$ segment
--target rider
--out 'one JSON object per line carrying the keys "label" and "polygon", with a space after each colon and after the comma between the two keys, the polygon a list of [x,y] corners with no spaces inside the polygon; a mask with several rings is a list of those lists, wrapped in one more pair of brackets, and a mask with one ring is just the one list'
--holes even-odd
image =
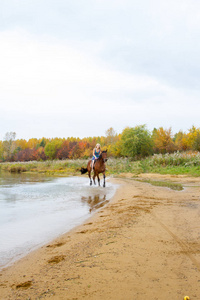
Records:
{"label": "rider", "polygon": [[101,148],[100,144],[96,144],[95,148],[93,150],[92,165],[92,171],[93,171],[95,159],[96,161],[99,157],[101,153],[101,149],[100,146]]}

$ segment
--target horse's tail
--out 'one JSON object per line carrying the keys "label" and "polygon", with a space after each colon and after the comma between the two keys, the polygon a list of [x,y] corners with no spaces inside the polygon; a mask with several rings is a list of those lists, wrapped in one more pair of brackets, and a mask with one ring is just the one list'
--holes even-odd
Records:
{"label": "horse's tail", "polygon": [[81,171],[81,174],[84,174],[88,172],[88,170],[89,169],[85,168],[82,167],[80,171]]}

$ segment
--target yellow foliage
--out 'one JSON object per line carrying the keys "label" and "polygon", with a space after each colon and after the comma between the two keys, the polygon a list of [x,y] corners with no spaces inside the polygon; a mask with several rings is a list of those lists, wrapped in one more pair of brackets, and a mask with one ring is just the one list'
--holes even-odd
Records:
{"label": "yellow foliage", "polygon": [[24,139],[20,139],[19,141],[19,139],[15,141],[16,147],[16,148],[20,147],[22,151],[23,150],[28,148],[27,141]]}
{"label": "yellow foliage", "polygon": [[169,153],[175,151],[175,146],[172,137],[172,132],[171,128],[167,129],[163,129],[163,127],[158,128],[160,129],[154,129],[152,136],[152,138],[154,145],[154,152],[165,153]]}
{"label": "yellow foliage", "polygon": [[32,138],[28,140],[27,144],[27,148],[32,149],[36,147],[39,141],[39,140],[35,138]]}

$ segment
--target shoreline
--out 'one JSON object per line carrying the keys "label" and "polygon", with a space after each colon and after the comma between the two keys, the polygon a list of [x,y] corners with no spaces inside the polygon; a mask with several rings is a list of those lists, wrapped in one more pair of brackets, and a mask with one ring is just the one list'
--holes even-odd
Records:
{"label": "shoreline", "polygon": [[[4,265],[0,265],[0,272],[5,269],[10,267],[14,264],[26,257],[28,255],[34,252],[57,239],[64,235],[69,233],[75,229],[76,228],[83,225],[85,223],[97,213],[100,208],[106,206],[111,200],[115,194],[117,189],[117,185],[113,185],[113,191],[111,191],[111,195],[109,191],[105,191],[107,199],[100,198],[101,194],[101,191],[98,186],[94,187],[93,187],[93,191],[91,193],[91,198],[93,198],[93,193],[94,189],[98,191],[94,195],[98,194],[99,198],[98,200],[96,196],[95,198],[95,202],[96,200],[97,204],[89,203],[88,200],[87,199],[89,196],[84,197],[84,201],[88,203],[88,211],[87,215],[80,216],[78,220],[73,220],[73,225],[68,225],[69,229],[64,228],[63,233],[62,232],[47,239],[39,242],[39,244],[36,244],[30,248],[24,250],[24,252],[19,254],[15,255],[15,257],[10,258]],[[82,179],[83,177],[88,178],[88,176],[76,176],[76,178],[80,177]],[[110,177],[106,180],[110,181]],[[102,191],[104,191],[101,185]],[[89,182],[88,184],[88,189],[89,187]],[[109,185],[108,190],[110,187]],[[54,178],[57,179],[59,178]]]}
{"label": "shoreline", "polygon": [[193,220],[197,219],[200,200],[199,196],[200,186],[200,178],[166,176],[145,174],[140,177],[165,178],[181,182],[188,187],[180,192],[154,186],[127,178],[109,179],[120,185],[115,194],[108,204],[93,214],[87,221],[55,239],[50,243],[30,253],[26,256],[0,272],[0,293],[4,299],[96,299],[133,299],[142,300],[146,298],[164,300],[170,298],[181,299],[188,294],[192,300],[199,299],[200,291],[199,277],[200,273],[200,245],[198,228]]}

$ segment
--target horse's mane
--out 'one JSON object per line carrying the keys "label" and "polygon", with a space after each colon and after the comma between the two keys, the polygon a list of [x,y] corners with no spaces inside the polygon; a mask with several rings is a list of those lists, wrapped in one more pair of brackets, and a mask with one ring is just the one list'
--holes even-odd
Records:
{"label": "horse's mane", "polygon": [[102,151],[98,159],[101,159],[102,158],[102,154],[107,152],[107,150],[103,150],[105,151]]}

